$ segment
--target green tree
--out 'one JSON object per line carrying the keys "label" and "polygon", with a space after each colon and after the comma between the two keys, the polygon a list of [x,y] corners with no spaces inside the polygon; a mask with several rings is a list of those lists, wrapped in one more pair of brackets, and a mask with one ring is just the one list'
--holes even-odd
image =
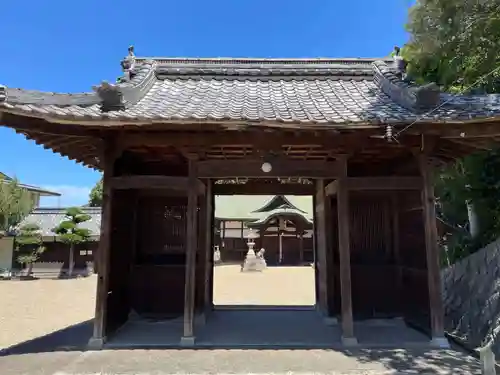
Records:
{"label": "green tree", "polygon": [[[410,34],[410,40],[401,50],[401,54],[407,63],[407,71],[409,78],[419,84],[434,82],[441,86],[443,90],[453,93],[500,93],[500,5],[497,0],[466,1],[430,0],[418,0],[410,9],[407,28]],[[436,191],[439,216],[458,230],[448,239],[449,256],[455,261],[482,247],[500,236],[499,218],[500,214],[500,159],[498,150],[491,150],[472,155],[442,169],[436,179]],[[467,204],[473,206],[479,220],[480,234],[473,239],[469,232]]]}
{"label": "green tree", "polygon": [[402,50],[402,55],[408,62],[408,69],[410,76],[420,83],[429,82],[435,82],[449,91],[469,91],[468,88],[476,92],[500,92],[500,60],[500,5],[497,0],[466,1],[430,0],[420,0],[410,9],[407,29],[410,34],[410,40]]}
{"label": "green tree", "polygon": [[64,219],[60,222],[58,226],[51,230],[58,236],[59,240],[69,246],[69,259],[68,276],[72,278],[74,265],[74,251],[77,244],[83,243],[88,241],[91,233],[89,229],[79,227],[79,225],[91,219],[89,215],[84,213],[79,207],[71,207],[66,210]]}
{"label": "green tree", "polygon": [[94,207],[99,207],[102,205],[103,187],[103,181],[102,176],[101,178],[92,189],[89,196],[89,206]]}
{"label": "green tree", "polygon": [[[458,229],[450,238],[448,245],[449,255],[452,262],[461,258],[483,247],[500,236],[500,223],[498,219],[500,214],[500,153],[497,148],[488,152],[481,152],[468,156],[441,170],[436,182],[436,193],[438,205],[438,213],[443,220]],[[466,202],[473,204],[480,230],[479,235],[473,238],[469,232],[468,212]]]}
{"label": "green tree", "polygon": [[32,274],[33,263],[37,261],[41,255],[46,249],[43,245],[43,240],[39,225],[29,223],[20,227],[17,232],[16,239],[16,252],[18,252],[17,261],[27,268],[27,277]]}
{"label": "green tree", "polygon": [[32,195],[28,190],[20,186],[19,181],[15,178],[11,180],[0,179],[0,231],[5,233],[10,231],[24,219],[31,211],[34,207],[34,203]]}

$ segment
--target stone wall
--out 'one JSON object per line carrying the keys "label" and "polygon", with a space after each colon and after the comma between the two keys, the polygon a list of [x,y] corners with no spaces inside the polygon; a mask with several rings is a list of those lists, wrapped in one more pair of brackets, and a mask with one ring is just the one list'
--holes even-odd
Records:
{"label": "stone wall", "polygon": [[[500,238],[484,248],[450,267],[446,268],[442,272],[443,294],[446,320],[445,320],[446,330],[474,347],[482,346],[493,337],[493,332],[500,330]],[[500,353],[500,336],[497,332],[494,341],[493,350],[498,357]]]}

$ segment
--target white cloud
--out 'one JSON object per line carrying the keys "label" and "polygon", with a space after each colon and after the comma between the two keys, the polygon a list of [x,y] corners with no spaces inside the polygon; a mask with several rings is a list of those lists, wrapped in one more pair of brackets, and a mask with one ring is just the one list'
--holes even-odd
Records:
{"label": "white cloud", "polygon": [[52,185],[50,186],[43,186],[44,189],[51,191],[60,193],[62,195],[59,197],[41,197],[40,206],[45,207],[59,207],[80,206],[88,203],[89,195],[91,187],[80,186],[64,185]]}

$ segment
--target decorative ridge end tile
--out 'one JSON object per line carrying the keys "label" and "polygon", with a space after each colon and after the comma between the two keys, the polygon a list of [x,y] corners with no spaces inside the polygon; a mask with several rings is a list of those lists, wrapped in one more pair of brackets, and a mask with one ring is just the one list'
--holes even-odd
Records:
{"label": "decorative ridge end tile", "polygon": [[7,94],[6,91],[6,87],[4,85],[0,85],[0,102],[2,102],[6,101]]}
{"label": "decorative ridge end tile", "polygon": [[419,112],[431,109],[437,107],[441,102],[441,93],[438,86],[434,83],[420,86],[410,84],[401,79],[396,70],[391,67],[386,63],[382,61],[373,62],[374,77],[374,81],[382,91],[398,104],[406,108],[415,112]]}
{"label": "decorative ridge end tile", "polygon": [[123,110],[125,109],[125,106],[123,98],[123,92],[122,94],[121,89],[118,85],[112,84],[104,81],[99,85],[92,88],[97,94],[101,100],[101,110],[104,112]]}

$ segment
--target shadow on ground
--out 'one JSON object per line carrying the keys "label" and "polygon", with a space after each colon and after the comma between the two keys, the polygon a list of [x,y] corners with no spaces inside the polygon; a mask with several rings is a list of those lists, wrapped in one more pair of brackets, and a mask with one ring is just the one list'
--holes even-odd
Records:
{"label": "shadow on ground", "polygon": [[[47,335],[16,345],[2,351],[0,362],[20,373],[39,374],[35,371],[38,364],[47,362],[46,366],[53,365],[68,371],[67,373],[98,373],[105,370],[109,373],[136,374],[136,370],[163,373],[191,373],[198,374],[218,372],[223,373],[273,373],[302,372],[329,373],[355,371],[362,373],[368,371],[374,374],[387,374],[388,372],[407,371],[430,374],[471,374],[480,373],[477,360],[460,351],[418,348],[404,349],[262,349],[249,348],[227,349],[161,349],[147,350],[141,349],[107,350],[83,353],[86,345],[92,333],[92,321],[87,321]],[[32,363],[33,372],[23,372],[28,362]],[[75,360],[85,353],[85,361]]]}
{"label": "shadow on ground", "polygon": [[88,320],[65,328],[61,330],[20,343],[4,349],[0,350],[0,357],[3,356],[24,354],[43,353],[61,351],[81,351],[85,349],[88,342],[92,335],[93,327],[93,320]]}
{"label": "shadow on ground", "polygon": [[417,373],[434,374],[448,373],[459,374],[469,374],[480,373],[479,363],[477,359],[459,350],[429,349],[360,349],[356,350],[342,350],[341,352],[346,356],[355,358],[358,362],[367,364],[374,363],[381,364],[389,370],[400,370],[398,371],[410,370],[417,371]]}

